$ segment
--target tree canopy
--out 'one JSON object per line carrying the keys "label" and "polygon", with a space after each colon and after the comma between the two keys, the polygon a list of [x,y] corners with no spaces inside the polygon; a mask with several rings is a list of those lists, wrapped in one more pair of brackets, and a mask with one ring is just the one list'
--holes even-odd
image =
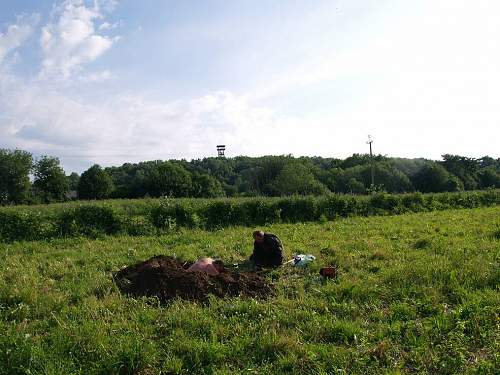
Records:
{"label": "tree canopy", "polygon": [[[0,149],[0,204],[50,202],[68,199],[67,191],[77,191],[80,199],[130,198],[170,196],[208,198],[228,196],[279,196],[296,194],[303,195],[317,195],[329,193],[364,194],[376,190],[398,193],[418,191],[425,192],[435,192],[494,188],[500,188],[500,160],[487,156],[476,159],[458,155],[444,154],[441,161],[417,159],[393,158],[377,154],[371,160],[368,154],[355,154],[345,159],[314,157],[294,157],[290,155],[254,157],[241,156],[230,158],[209,158],[190,160],[159,160],[139,162],[104,168],[94,165],[80,175],[73,173],[65,177],[58,158],[43,156],[34,162],[31,154],[25,151]],[[375,186],[371,186],[371,171],[373,167]]]}
{"label": "tree canopy", "polygon": [[114,187],[113,181],[106,171],[96,164],[83,173],[80,178],[77,189],[79,199],[101,199],[108,198],[112,192]]}
{"label": "tree canopy", "polygon": [[31,154],[22,150],[14,150],[0,149],[0,203],[4,204],[11,203],[24,203],[29,199],[30,187],[30,183],[29,174],[32,168],[33,159]]}
{"label": "tree canopy", "polygon": [[56,201],[60,201],[64,199],[67,192],[68,192],[69,182],[62,168],[61,168],[59,159],[47,156],[44,156],[35,162],[33,169],[34,169],[34,179],[33,186],[42,201],[47,203]]}

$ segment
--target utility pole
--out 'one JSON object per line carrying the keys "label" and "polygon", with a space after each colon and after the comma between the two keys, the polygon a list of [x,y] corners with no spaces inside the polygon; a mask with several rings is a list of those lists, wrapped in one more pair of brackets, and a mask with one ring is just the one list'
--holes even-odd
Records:
{"label": "utility pole", "polygon": [[371,188],[373,189],[375,185],[374,182],[374,171],[373,158],[372,147],[373,139],[370,134],[369,136],[368,134],[368,141],[365,143],[369,144],[370,152],[370,158],[371,176]]}

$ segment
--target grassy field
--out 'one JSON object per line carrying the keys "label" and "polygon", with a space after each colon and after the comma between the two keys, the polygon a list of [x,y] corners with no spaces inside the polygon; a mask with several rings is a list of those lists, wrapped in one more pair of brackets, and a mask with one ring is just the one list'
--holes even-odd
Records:
{"label": "grassy field", "polygon": [[[190,261],[202,255],[219,256],[227,262],[237,262],[249,256],[252,247],[251,228],[234,228],[211,232],[186,229],[160,236],[54,239],[49,241],[0,243],[0,374],[340,374],[423,373],[448,374],[465,373],[498,374],[500,367],[500,207],[495,207],[373,217],[356,217],[315,224],[279,224],[263,228],[282,237],[288,257],[295,253],[312,253],[318,257],[309,269],[284,268],[268,275],[277,287],[277,296],[265,301],[242,299],[211,300],[206,305],[178,300],[162,306],[154,299],[133,299],[120,294],[112,280],[111,273],[125,266],[158,254],[174,255]],[[325,282],[319,278],[318,268],[331,264],[338,265],[340,272],[338,280]]]}

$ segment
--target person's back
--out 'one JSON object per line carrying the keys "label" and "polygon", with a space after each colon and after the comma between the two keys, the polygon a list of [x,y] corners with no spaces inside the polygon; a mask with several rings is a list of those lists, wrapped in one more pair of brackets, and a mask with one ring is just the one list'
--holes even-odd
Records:
{"label": "person's back", "polygon": [[283,262],[283,246],[280,239],[275,235],[271,233],[265,233],[261,231],[256,231],[253,233],[254,241],[254,250],[250,258],[250,259],[256,266],[273,267],[280,266]]}

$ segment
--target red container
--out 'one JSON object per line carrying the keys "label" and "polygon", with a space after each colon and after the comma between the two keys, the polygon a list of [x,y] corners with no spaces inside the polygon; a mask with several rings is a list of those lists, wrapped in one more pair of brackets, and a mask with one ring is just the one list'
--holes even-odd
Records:
{"label": "red container", "polygon": [[337,270],[335,267],[327,266],[329,267],[325,267],[321,268],[319,272],[321,276],[322,276],[326,278],[336,278],[337,276]]}

